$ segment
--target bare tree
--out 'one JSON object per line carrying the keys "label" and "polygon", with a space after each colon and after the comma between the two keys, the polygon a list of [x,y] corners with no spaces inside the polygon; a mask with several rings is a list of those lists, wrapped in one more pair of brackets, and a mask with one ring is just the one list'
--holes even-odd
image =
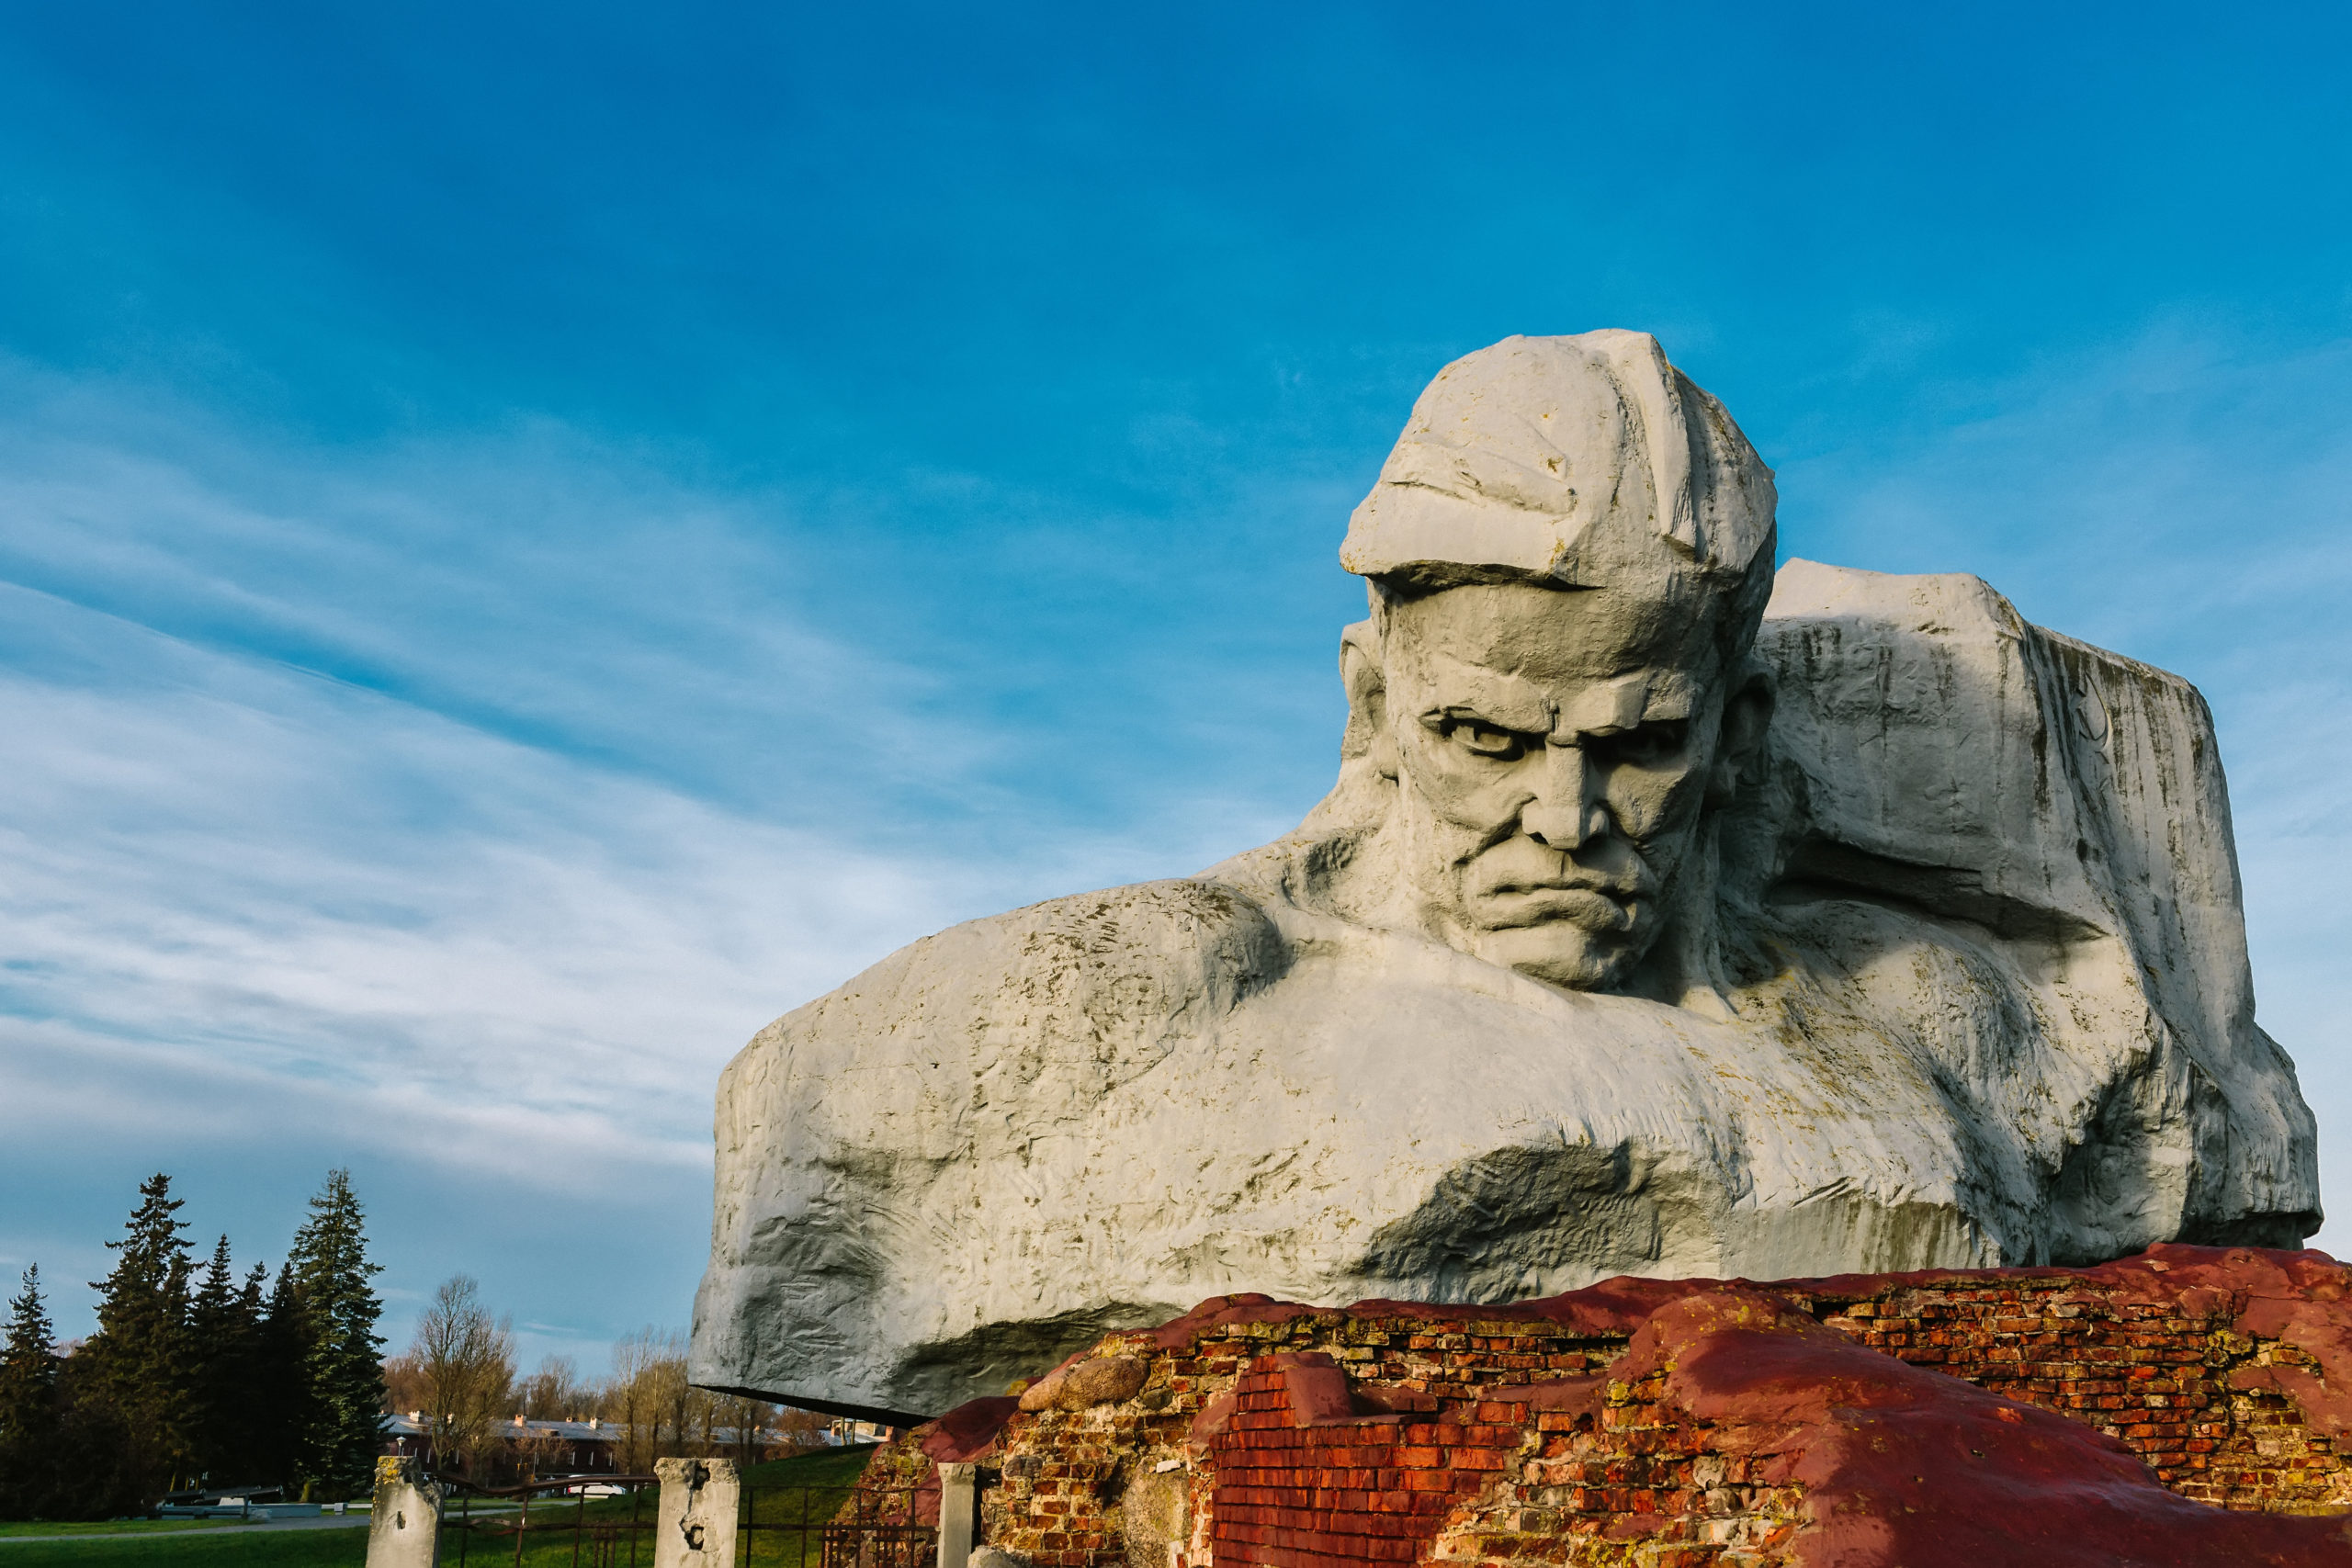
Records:
{"label": "bare tree", "polygon": [[514,1373],[511,1320],[492,1318],[481,1302],[478,1284],[469,1276],[457,1275],[441,1285],[420,1322],[409,1357],[418,1371],[425,1429],[437,1464],[447,1468],[453,1461],[470,1476],[481,1473],[511,1397]]}
{"label": "bare tree", "polygon": [[665,1363],[679,1357],[681,1348],[674,1331],[663,1331],[650,1325],[614,1343],[612,1374],[606,1388],[604,1416],[619,1428],[615,1459],[619,1470],[631,1473],[650,1472],[655,1459],[662,1456],[661,1420],[666,1404],[662,1384],[668,1381]]}
{"label": "bare tree", "polygon": [[776,1416],[775,1407],[763,1402],[734,1396],[715,1396],[711,1402],[717,1420],[725,1436],[723,1450],[741,1465],[750,1465],[769,1457],[771,1449],[791,1447],[791,1438],[775,1436],[771,1429]]}
{"label": "bare tree", "polygon": [[582,1381],[575,1363],[568,1357],[549,1355],[543,1359],[535,1371],[517,1385],[514,1394],[521,1413],[531,1419],[571,1420],[581,1418],[594,1410],[598,1395]]}
{"label": "bare tree", "polygon": [[824,1446],[831,1419],[818,1413],[790,1406],[776,1406],[765,1424],[777,1437],[776,1446],[787,1454]]}
{"label": "bare tree", "polygon": [[421,1411],[424,1404],[426,1384],[424,1373],[413,1354],[404,1354],[385,1359],[383,1363],[385,1389],[385,1408],[388,1413],[403,1416],[413,1411]]}
{"label": "bare tree", "polygon": [[688,1381],[685,1338],[682,1332],[648,1326],[616,1342],[614,1350],[614,1372],[605,1391],[604,1415],[623,1430],[616,1458],[625,1471],[642,1472],[659,1457],[707,1457],[719,1452],[732,1438],[721,1398],[692,1386]]}
{"label": "bare tree", "polygon": [[569,1443],[551,1427],[526,1419],[523,1426],[514,1429],[511,1439],[514,1456],[524,1481],[536,1481],[556,1472],[558,1462],[571,1451]]}

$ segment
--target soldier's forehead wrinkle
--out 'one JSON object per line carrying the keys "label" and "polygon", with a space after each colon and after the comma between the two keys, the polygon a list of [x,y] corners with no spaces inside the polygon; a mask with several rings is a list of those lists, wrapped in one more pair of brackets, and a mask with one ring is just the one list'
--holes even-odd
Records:
{"label": "soldier's forehead wrinkle", "polygon": [[1619,676],[1585,680],[1539,680],[1520,672],[1496,670],[1437,651],[1423,651],[1408,679],[1399,682],[1405,708],[1421,717],[1473,716],[1506,728],[1532,734],[1617,733],[1645,723],[1685,719],[1692,710],[1692,684],[1688,675],[1671,670],[1640,671]]}
{"label": "soldier's forehead wrinkle", "polygon": [[1709,638],[1687,618],[1661,615],[1658,607],[1609,590],[1567,591],[1521,583],[1461,586],[1394,606],[1385,620],[1384,636],[1404,655],[1442,652],[1471,663],[1546,682],[1622,676],[1639,671],[1685,667],[1705,657]]}
{"label": "soldier's forehead wrinkle", "polygon": [[1581,734],[1623,732],[1644,723],[1651,682],[1646,672],[1638,672],[1611,680],[1593,682],[1562,699],[1553,728],[1555,733]]}

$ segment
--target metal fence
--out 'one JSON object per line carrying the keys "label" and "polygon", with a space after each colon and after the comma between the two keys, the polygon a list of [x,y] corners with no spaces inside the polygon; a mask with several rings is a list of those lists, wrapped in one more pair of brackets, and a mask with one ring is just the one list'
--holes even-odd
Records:
{"label": "metal fence", "polygon": [[[451,1499],[443,1507],[439,1562],[451,1568],[651,1568],[660,1493],[658,1480],[647,1474],[553,1480],[508,1487],[481,1487],[456,1477],[437,1478]],[[740,1490],[735,1568],[932,1568],[937,1551],[937,1528],[918,1522],[914,1489],[857,1488],[851,1484],[762,1486],[746,1483]],[[585,1488],[625,1487],[626,1496],[589,1497]]]}
{"label": "metal fence", "polygon": [[[520,1568],[651,1568],[654,1557],[651,1537],[658,1513],[658,1483],[652,1475],[600,1475],[588,1478],[568,1478],[501,1488],[478,1487],[458,1478],[437,1478],[446,1491],[458,1493],[455,1510],[444,1504],[439,1562],[463,1568],[469,1563],[490,1568],[503,1562]],[[590,1496],[590,1490],[625,1487],[626,1496]]]}
{"label": "metal fence", "polygon": [[935,1560],[937,1529],[916,1520],[914,1489],[857,1489],[846,1484],[831,1486],[795,1485],[763,1487],[746,1483],[740,1494],[737,1546],[739,1568],[929,1568]]}

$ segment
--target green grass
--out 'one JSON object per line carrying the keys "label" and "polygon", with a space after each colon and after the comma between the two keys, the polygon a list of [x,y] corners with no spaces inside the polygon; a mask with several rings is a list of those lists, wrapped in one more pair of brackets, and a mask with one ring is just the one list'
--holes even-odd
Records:
{"label": "green grass", "polygon": [[749,1466],[742,1473],[743,1485],[751,1488],[810,1485],[853,1485],[876,1450],[871,1444],[829,1450]]}
{"label": "green grass", "polygon": [[[0,1568],[362,1568],[366,1555],[367,1528],[267,1531],[232,1520],[213,1521],[134,1521],[107,1525],[0,1525]],[[749,1467],[743,1477],[759,1524],[797,1523],[802,1516],[802,1489],[808,1489],[806,1556],[800,1531],[753,1531],[749,1562],[758,1568],[800,1568],[818,1561],[816,1529],[839,1508],[873,1450],[863,1448],[822,1452]],[[576,1522],[616,1524],[630,1518],[631,1498],[576,1499],[534,1501],[534,1529],[525,1537],[524,1568],[567,1568],[590,1555],[571,1527]],[[440,1557],[442,1568],[456,1568],[462,1554],[468,1568],[500,1568],[515,1562],[513,1512],[501,1512],[483,1529],[463,1533],[455,1528],[459,1510],[454,1498],[445,1516]],[[637,1539],[639,1568],[651,1564],[656,1495],[650,1487],[637,1500],[638,1517],[647,1528]],[[8,1535],[85,1535],[75,1540],[6,1542]],[[166,1532],[178,1538],[167,1546],[149,1539]],[[628,1543],[623,1539],[618,1561],[628,1562]]]}
{"label": "green grass", "polygon": [[[203,1568],[363,1568],[368,1531],[363,1527],[273,1531],[249,1527],[241,1529],[97,1535],[78,1540],[0,1544],[0,1565],[10,1568],[175,1568],[183,1563]],[[159,1533],[174,1534],[168,1544],[153,1538]]]}
{"label": "green grass", "polygon": [[102,1522],[66,1522],[20,1521],[0,1522],[0,1541],[14,1537],[36,1537],[58,1535],[144,1535],[204,1529],[249,1528],[240,1519],[202,1519],[150,1520],[141,1518]]}
{"label": "green grass", "polygon": [[[819,1560],[818,1529],[840,1508],[873,1450],[863,1447],[808,1455],[751,1466],[742,1473],[755,1524],[795,1526],[786,1530],[759,1529],[751,1532],[748,1556],[739,1545],[738,1562],[758,1568],[801,1568]],[[578,1537],[578,1526],[626,1525],[631,1517],[632,1498],[621,1497],[592,1500],[551,1499],[535,1502],[520,1560],[524,1568],[571,1568],[576,1546],[582,1563],[592,1555]],[[476,1530],[461,1531],[455,1527],[460,1512],[454,1504],[446,1510],[440,1550],[441,1568],[499,1568],[515,1563],[514,1516],[506,1515]],[[638,1568],[650,1568],[657,1495],[650,1487],[636,1501]],[[629,1562],[629,1542],[622,1536],[616,1560]],[[808,1525],[806,1535],[797,1528],[805,1516]]]}
{"label": "green grass", "polygon": [[874,1450],[865,1448],[831,1451],[749,1467],[741,1479],[750,1498],[751,1523],[770,1529],[753,1529],[738,1547],[742,1561],[755,1568],[799,1568],[818,1562],[820,1551],[819,1529],[841,1509]]}

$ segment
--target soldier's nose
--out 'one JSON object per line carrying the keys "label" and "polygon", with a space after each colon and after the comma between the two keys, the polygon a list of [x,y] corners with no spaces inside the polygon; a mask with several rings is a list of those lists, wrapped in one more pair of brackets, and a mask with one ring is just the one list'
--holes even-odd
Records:
{"label": "soldier's nose", "polygon": [[1580,749],[1571,744],[1548,746],[1536,797],[1521,810],[1521,829],[1534,840],[1558,851],[1575,850],[1606,830],[1606,812],[1593,797],[1593,772]]}

